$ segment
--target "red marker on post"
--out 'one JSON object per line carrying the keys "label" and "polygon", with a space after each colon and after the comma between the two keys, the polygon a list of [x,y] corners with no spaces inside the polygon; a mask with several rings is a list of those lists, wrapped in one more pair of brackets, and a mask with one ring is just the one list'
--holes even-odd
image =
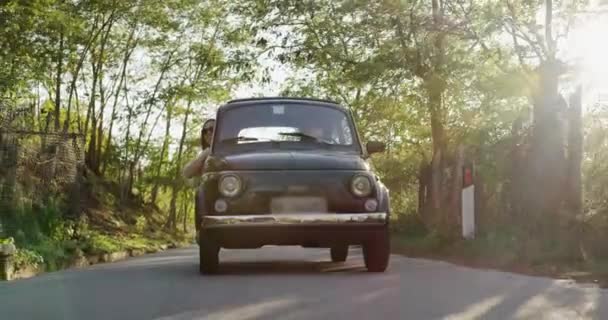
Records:
{"label": "red marker on post", "polygon": [[473,185],[473,173],[472,166],[468,165],[470,166],[465,166],[463,172],[464,170],[463,177],[463,188]]}

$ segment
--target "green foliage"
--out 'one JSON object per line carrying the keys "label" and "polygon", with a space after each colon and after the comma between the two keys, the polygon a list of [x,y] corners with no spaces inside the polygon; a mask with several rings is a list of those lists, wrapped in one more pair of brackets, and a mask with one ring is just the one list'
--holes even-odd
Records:
{"label": "green foliage", "polygon": [[489,258],[498,257],[500,263],[511,263],[523,258],[522,251],[522,240],[513,229],[505,228],[504,229],[494,230],[481,234],[474,240],[470,240],[464,241],[461,245],[462,250],[467,257],[480,257]]}
{"label": "green foliage", "polygon": [[448,244],[450,242],[443,238],[436,232],[419,232],[410,234],[398,232],[393,239],[393,246],[399,249],[404,250],[409,254],[431,254],[439,252],[445,248]]}
{"label": "green foliage", "polygon": [[599,214],[603,216],[608,216],[608,204],[606,200],[608,196],[608,175],[604,174],[608,171],[608,125],[606,121],[608,118],[607,107],[603,105],[595,105],[589,112],[585,120],[587,131],[584,148],[586,156],[583,160],[584,191],[586,202],[585,201],[586,210],[590,215]]}
{"label": "green foliage", "polygon": [[53,271],[61,269],[67,262],[71,257],[70,250],[67,248],[71,248],[66,243],[54,241],[50,239],[45,240],[38,243],[26,245],[26,250],[30,250],[37,255],[41,256],[45,267],[45,270],[49,271]]}
{"label": "green foliage", "polygon": [[34,251],[26,249],[18,249],[15,254],[13,258],[14,267],[18,270],[28,266],[35,268],[37,268],[45,262],[43,257],[38,253]]}
{"label": "green foliage", "polygon": [[90,253],[109,253],[118,251],[122,249],[121,243],[115,238],[111,236],[97,233],[92,233],[86,237],[83,246],[84,251]]}
{"label": "green foliage", "polygon": [[583,258],[577,248],[567,245],[572,239],[563,232],[562,236],[530,235],[524,230],[516,226],[507,226],[502,226],[483,232],[479,232],[473,240],[451,239],[443,237],[435,231],[411,233],[398,232],[394,238],[394,244],[397,250],[407,254],[447,258],[454,258],[458,260],[471,262],[480,261],[496,267],[518,267],[524,265],[541,268],[558,265],[571,267],[579,265],[584,262]]}
{"label": "green foliage", "polygon": [[135,229],[137,233],[143,234],[147,227],[147,220],[144,216],[140,216],[136,218]]}
{"label": "green foliage", "polygon": [[50,201],[47,205],[37,205],[29,207],[22,207],[14,208],[12,212],[5,213],[2,217],[4,232],[14,238],[17,246],[28,243],[36,243],[47,237],[52,238],[60,238],[64,237],[64,231],[69,231],[64,228],[70,223],[64,221],[62,214],[62,207],[54,201]]}
{"label": "green foliage", "polygon": [[0,238],[0,245],[5,244],[14,244],[14,239],[11,237],[7,237],[9,238]]}

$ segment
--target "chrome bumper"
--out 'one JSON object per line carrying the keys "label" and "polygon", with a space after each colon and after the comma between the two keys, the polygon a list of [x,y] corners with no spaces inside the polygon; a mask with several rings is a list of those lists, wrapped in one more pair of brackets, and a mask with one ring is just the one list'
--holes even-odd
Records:
{"label": "chrome bumper", "polygon": [[359,226],[363,225],[376,226],[380,226],[386,224],[387,220],[387,213],[343,213],[339,214],[331,213],[326,214],[279,214],[257,215],[210,216],[204,216],[202,223],[202,228],[210,228],[250,226],[342,226],[355,225]]}

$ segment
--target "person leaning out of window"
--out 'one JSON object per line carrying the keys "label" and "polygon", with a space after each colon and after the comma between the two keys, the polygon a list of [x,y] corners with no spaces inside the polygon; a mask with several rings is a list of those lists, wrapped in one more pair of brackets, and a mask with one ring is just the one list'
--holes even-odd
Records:
{"label": "person leaning out of window", "polygon": [[[182,173],[183,177],[190,180],[196,180],[196,183],[189,183],[193,186],[197,186],[200,185],[201,177],[203,174],[205,161],[209,155],[211,150],[210,148],[215,124],[215,120],[211,119],[205,122],[201,131],[201,143],[202,151],[183,168]],[[195,229],[197,232],[197,241],[198,241],[200,226],[205,207],[204,202],[205,197],[203,188],[197,188],[195,195]]]}
{"label": "person leaning out of window", "polygon": [[202,176],[204,169],[204,164],[206,159],[210,153],[210,147],[214,128],[215,124],[215,120],[211,119],[205,122],[201,131],[201,144],[202,150],[195,158],[185,165],[182,171],[183,178],[189,179]]}

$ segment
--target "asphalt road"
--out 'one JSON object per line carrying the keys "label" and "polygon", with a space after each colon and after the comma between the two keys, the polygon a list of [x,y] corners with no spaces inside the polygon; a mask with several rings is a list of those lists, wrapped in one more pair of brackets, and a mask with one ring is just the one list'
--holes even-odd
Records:
{"label": "asphalt road", "polygon": [[382,319],[575,319],[608,319],[608,291],[590,285],[490,271],[474,270],[445,263],[393,256],[389,270],[383,274],[366,274],[359,249],[351,249],[349,260],[344,264],[330,263],[328,250],[293,247],[270,247],[254,250],[222,250],[222,275],[201,277],[197,270],[197,251],[194,247],[134,258],[120,262],[46,274],[39,277],[0,284],[0,319],[113,319]]}

